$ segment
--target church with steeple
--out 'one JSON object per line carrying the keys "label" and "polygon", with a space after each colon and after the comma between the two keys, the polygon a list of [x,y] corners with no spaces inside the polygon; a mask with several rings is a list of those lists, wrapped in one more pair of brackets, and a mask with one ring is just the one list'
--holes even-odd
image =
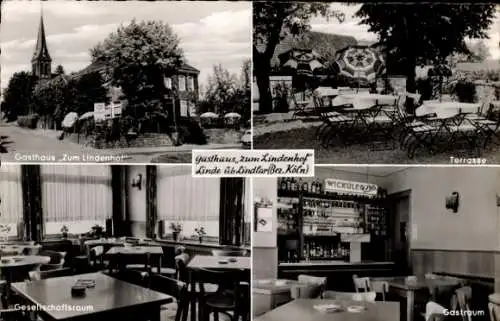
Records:
{"label": "church with steeple", "polygon": [[47,80],[52,78],[52,70],[51,66],[52,60],[48,50],[45,32],[45,28],[42,14],[40,17],[40,22],[38,32],[37,42],[33,56],[31,60],[32,70],[32,74],[40,80]]}

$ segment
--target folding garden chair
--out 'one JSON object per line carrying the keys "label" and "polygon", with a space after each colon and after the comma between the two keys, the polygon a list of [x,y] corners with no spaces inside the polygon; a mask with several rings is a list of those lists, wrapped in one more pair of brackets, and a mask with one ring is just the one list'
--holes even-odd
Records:
{"label": "folding garden chair", "polygon": [[295,108],[294,112],[292,116],[293,119],[300,115],[306,115],[307,113],[308,106],[310,105],[311,101],[311,96],[306,95],[306,92],[297,92],[292,95],[292,97]]}
{"label": "folding garden chair", "polygon": [[353,127],[355,119],[351,115],[337,112],[326,112],[322,113],[321,117],[323,124],[317,131],[317,137],[321,142],[323,147],[327,147],[336,139],[340,141],[345,143],[346,135],[348,135]]}

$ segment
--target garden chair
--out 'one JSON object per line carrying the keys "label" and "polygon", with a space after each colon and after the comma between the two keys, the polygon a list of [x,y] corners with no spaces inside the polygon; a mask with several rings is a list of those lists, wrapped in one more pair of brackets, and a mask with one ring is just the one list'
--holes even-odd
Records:
{"label": "garden chair", "polygon": [[311,102],[311,96],[309,95],[305,92],[297,92],[292,95],[292,98],[295,109],[291,119],[295,119],[298,116],[307,114],[307,110]]}
{"label": "garden chair", "polygon": [[336,139],[344,143],[345,143],[347,137],[352,130],[355,124],[355,119],[352,115],[336,112],[327,112],[321,114],[321,118],[323,123],[318,129],[316,133],[316,137],[321,141],[323,147],[327,148],[326,147],[330,146],[331,142]]}

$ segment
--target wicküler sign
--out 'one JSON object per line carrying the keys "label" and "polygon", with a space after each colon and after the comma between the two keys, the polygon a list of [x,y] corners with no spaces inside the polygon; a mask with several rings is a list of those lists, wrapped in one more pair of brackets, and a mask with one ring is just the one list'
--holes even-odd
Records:
{"label": "wick\u00fcler sign", "polygon": [[324,190],[328,192],[332,192],[349,194],[364,195],[376,195],[378,190],[378,186],[374,184],[358,182],[349,181],[334,179],[325,179]]}

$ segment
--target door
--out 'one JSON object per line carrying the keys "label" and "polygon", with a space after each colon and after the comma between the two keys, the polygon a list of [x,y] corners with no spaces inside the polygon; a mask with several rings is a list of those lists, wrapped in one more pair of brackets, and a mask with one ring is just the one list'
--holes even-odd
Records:
{"label": "door", "polygon": [[389,259],[395,262],[399,271],[404,274],[411,274],[411,254],[410,250],[411,230],[410,209],[411,191],[406,191],[390,195],[389,196],[389,216],[391,235],[391,239],[389,247]]}

